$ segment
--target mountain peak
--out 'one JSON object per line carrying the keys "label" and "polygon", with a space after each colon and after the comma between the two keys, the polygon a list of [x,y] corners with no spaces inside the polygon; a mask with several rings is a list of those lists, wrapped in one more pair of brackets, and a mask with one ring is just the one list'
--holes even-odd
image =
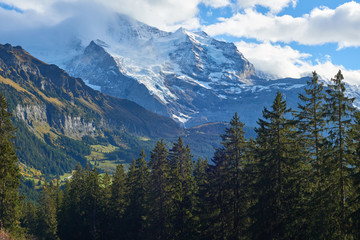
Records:
{"label": "mountain peak", "polygon": [[[130,132],[145,136],[154,137],[175,136],[181,133],[182,129],[171,119],[151,112],[131,101],[112,97],[99,92],[87,87],[81,79],[69,76],[66,72],[55,65],[49,65],[38,60],[20,48],[15,48],[10,45],[0,45],[0,87],[4,84],[14,88],[12,91],[17,91],[20,93],[26,93],[26,101],[14,101],[20,104],[31,104],[35,102],[39,102],[55,112],[45,114],[49,117],[53,117],[59,114],[50,125],[54,125],[60,131],[64,131],[63,126],[65,120],[62,114],[67,113],[72,118],[87,118],[91,116],[89,120],[100,125],[100,121],[102,118],[107,126],[116,129],[120,129],[124,127]],[[95,48],[97,46],[94,42],[89,44]]]}
{"label": "mountain peak", "polygon": [[69,72],[86,80],[90,83],[101,87],[102,91],[115,96],[130,99],[151,110],[170,117],[182,124],[189,123],[193,118],[200,122],[208,122],[208,113],[203,114],[203,110],[209,111],[207,104],[209,99],[219,104],[226,99],[235,99],[234,89],[238,89],[240,85],[249,82],[255,71],[253,65],[239,52],[234,44],[218,41],[209,36],[204,32],[193,33],[181,27],[173,33],[164,32],[132,19],[125,17],[113,25],[112,34],[118,40],[105,43],[96,41],[91,42],[84,53],[67,64]]}

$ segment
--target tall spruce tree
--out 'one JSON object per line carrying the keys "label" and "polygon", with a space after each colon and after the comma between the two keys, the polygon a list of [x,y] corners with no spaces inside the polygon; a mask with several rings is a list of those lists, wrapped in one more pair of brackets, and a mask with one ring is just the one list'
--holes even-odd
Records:
{"label": "tall spruce tree", "polygon": [[210,167],[207,159],[198,158],[195,164],[194,173],[194,178],[198,187],[198,190],[196,194],[197,204],[195,213],[196,217],[199,221],[199,225],[198,229],[199,233],[199,239],[213,239],[211,228],[213,227],[212,222],[212,217],[213,211],[212,211],[214,203],[211,198],[211,194],[209,183],[209,177],[210,179],[209,173]]}
{"label": "tall spruce tree", "polygon": [[351,126],[350,130],[348,131],[348,135],[346,140],[348,148],[347,153],[350,160],[351,156],[351,181],[350,183],[353,189],[349,194],[348,199],[349,218],[349,222],[351,223],[350,227],[349,232],[353,237],[355,239],[360,239],[360,112],[356,111],[354,114],[354,122]]}
{"label": "tall spruce tree", "polygon": [[60,212],[58,221],[59,225],[58,231],[61,239],[83,239],[89,236],[85,235],[89,232],[88,225],[85,221],[85,214],[83,202],[85,197],[85,172],[79,163],[73,173],[71,180],[67,180],[64,192],[64,197]]}
{"label": "tall spruce tree", "polygon": [[307,232],[307,239],[317,239],[324,238],[323,233],[327,227],[327,220],[325,204],[324,200],[326,195],[324,189],[325,180],[327,171],[325,169],[325,157],[327,153],[326,143],[324,135],[325,131],[326,123],[324,107],[325,101],[325,95],[323,83],[319,81],[318,74],[314,71],[311,80],[307,82],[307,86],[305,89],[305,94],[299,94],[300,103],[298,103],[298,107],[299,111],[296,113],[297,121],[297,126],[300,136],[299,141],[304,144],[304,166],[303,170],[307,177],[304,180],[304,195],[307,199],[304,207],[303,216],[311,216],[311,219],[308,218],[303,225],[303,232]]}
{"label": "tall spruce tree", "polygon": [[230,123],[230,127],[225,129],[225,134],[222,135],[222,144],[225,150],[225,161],[228,180],[226,184],[228,191],[224,192],[229,196],[225,196],[231,205],[228,213],[226,213],[226,217],[230,223],[231,228],[226,230],[229,231],[231,239],[242,239],[243,232],[245,228],[245,216],[247,203],[244,197],[245,195],[244,191],[245,191],[243,183],[243,170],[247,162],[246,149],[247,151],[247,142],[245,139],[245,133],[243,130],[244,124],[240,120],[236,112]]}
{"label": "tall spruce tree", "polygon": [[334,198],[332,200],[335,204],[334,209],[328,208],[335,214],[333,218],[332,235],[335,239],[346,239],[346,228],[348,227],[347,218],[347,200],[351,191],[352,190],[347,187],[350,186],[349,181],[352,169],[351,158],[348,156],[347,151],[346,137],[352,120],[352,114],[354,110],[353,103],[355,98],[350,98],[345,95],[346,88],[345,87],[344,78],[340,70],[331,80],[333,84],[329,84],[326,91],[327,95],[326,99],[327,105],[326,113],[328,118],[329,126],[329,138],[331,141],[332,153],[331,157],[330,176],[328,188]]}
{"label": "tall spruce tree", "polygon": [[151,153],[151,158],[149,162],[149,167],[151,171],[150,178],[150,192],[149,196],[151,203],[151,220],[152,231],[154,234],[155,238],[161,240],[170,239],[171,236],[170,231],[170,213],[172,208],[171,195],[171,170],[170,165],[167,158],[168,156],[168,151],[165,144],[163,140],[158,141],[155,147]]}
{"label": "tall spruce tree", "polygon": [[122,164],[118,164],[116,168],[116,172],[113,176],[111,188],[111,197],[110,206],[111,212],[109,213],[112,224],[111,225],[111,233],[112,239],[121,239],[125,235],[126,229],[124,228],[125,224],[124,220],[124,216],[128,203],[126,196],[128,189],[126,183],[126,175]]}
{"label": "tall spruce tree", "polygon": [[194,214],[195,212],[196,200],[195,196],[197,188],[193,175],[193,161],[189,146],[184,146],[182,138],[180,136],[177,142],[174,143],[169,154],[169,160],[171,167],[171,192],[173,204],[174,205],[172,214],[172,230],[174,234],[174,239],[185,240],[194,237],[197,233],[197,222]]}
{"label": "tall spruce tree", "polygon": [[256,182],[254,190],[258,193],[257,202],[252,208],[253,225],[250,229],[252,234],[251,239],[300,239],[301,232],[298,228],[297,221],[296,210],[301,202],[300,193],[300,185],[301,179],[299,175],[300,171],[299,150],[295,136],[294,122],[288,118],[291,111],[287,106],[282,94],[278,92],[271,107],[271,111],[265,108],[263,112],[263,118],[258,121],[259,127],[255,130],[258,134],[257,141],[257,159],[258,157]]}
{"label": "tall spruce tree", "polygon": [[127,234],[126,239],[149,239],[148,231],[149,207],[148,199],[149,187],[149,176],[150,172],[145,159],[146,157],[144,149],[136,161],[132,161],[132,163],[130,166],[127,178],[127,187],[129,191],[127,195],[129,203],[129,205],[125,214],[126,222]]}
{"label": "tall spruce tree", "polygon": [[[304,136],[305,143],[310,156],[313,160],[313,165],[319,175],[321,170],[322,161],[321,156],[322,156],[321,149],[324,139],[323,133],[324,134],[326,122],[325,118],[324,105],[325,95],[323,86],[324,84],[320,82],[317,74],[314,70],[312,80],[307,82],[307,86],[305,89],[305,94],[299,94],[299,98],[302,102],[298,104],[299,111],[297,115],[298,119],[298,127],[300,131]],[[320,176],[317,177],[320,179]]]}
{"label": "tall spruce tree", "polygon": [[11,115],[8,111],[8,105],[4,97],[0,93],[0,229],[4,228],[15,232],[19,227],[18,223],[20,211],[20,203],[18,193],[18,189],[20,182],[20,178],[19,169],[17,165],[18,159],[15,152],[15,147],[13,142],[15,129],[11,122]]}
{"label": "tall spruce tree", "polygon": [[209,192],[210,196],[209,199],[213,204],[209,206],[212,213],[210,217],[210,227],[211,227],[208,231],[212,239],[220,240],[225,239],[229,239],[229,237],[231,226],[231,219],[230,222],[227,218],[227,213],[231,212],[231,204],[228,199],[229,194],[228,191],[228,187],[229,177],[227,173],[227,162],[226,153],[224,148],[217,148],[212,159],[214,166],[210,167],[209,174]]}
{"label": "tall spruce tree", "polygon": [[48,185],[46,183],[43,189],[40,201],[40,205],[38,209],[37,218],[38,221],[36,234],[39,239],[45,239],[54,240],[59,239],[58,235],[58,231],[57,226],[58,228],[57,215],[57,202],[56,204],[57,196],[56,198],[58,189],[52,182]]}

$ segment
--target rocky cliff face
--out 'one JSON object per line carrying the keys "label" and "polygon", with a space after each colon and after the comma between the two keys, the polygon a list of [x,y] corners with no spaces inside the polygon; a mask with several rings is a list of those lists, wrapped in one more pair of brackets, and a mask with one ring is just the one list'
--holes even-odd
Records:
{"label": "rocky cliff face", "polygon": [[59,119],[60,125],[55,125],[48,121],[47,115],[50,115],[45,105],[37,105],[39,104],[31,105],[24,105],[18,104],[15,109],[13,113],[18,119],[23,121],[29,128],[36,132],[34,125],[41,125],[45,126],[52,127],[59,132],[63,132],[67,136],[72,137],[70,138],[80,139],[84,136],[93,136],[98,135],[101,131],[96,132],[97,129],[93,122],[88,122],[84,119],[78,116],[73,117],[69,115],[60,115],[56,117]]}
{"label": "rocky cliff face", "polygon": [[87,122],[83,119],[81,117],[77,117],[65,116],[64,127],[64,132],[65,134],[74,138],[80,138],[87,135],[93,136],[96,131],[96,127],[94,126],[93,122]]}
{"label": "rocky cliff face", "polygon": [[46,105],[32,105],[24,106],[20,104],[18,104],[15,109],[13,114],[18,118],[26,123],[26,124],[30,125],[33,123],[31,122],[47,123],[46,109]]}

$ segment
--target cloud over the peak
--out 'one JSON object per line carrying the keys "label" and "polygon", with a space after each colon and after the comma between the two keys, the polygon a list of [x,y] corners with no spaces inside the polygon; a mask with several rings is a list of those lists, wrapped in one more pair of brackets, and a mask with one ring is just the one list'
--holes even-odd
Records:
{"label": "cloud over the peak", "polygon": [[260,41],[283,42],[287,43],[292,42],[296,42],[307,45],[314,45],[328,43],[337,43],[340,49],[341,47],[360,46],[360,33],[359,29],[360,23],[360,3],[352,1],[339,6],[335,9],[331,9],[324,7],[320,8],[316,8],[308,14],[298,17],[293,17],[289,15],[278,16],[278,15],[267,15],[260,13],[253,9],[247,9],[242,13],[238,13],[229,18],[224,18],[218,23],[203,28],[211,35],[219,35],[224,34],[239,37],[244,37],[256,39]]}
{"label": "cloud over the peak", "polygon": [[[83,10],[92,6],[97,6],[97,9],[104,8],[114,12],[122,13],[131,16],[136,19],[144,22],[150,25],[155,26],[164,30],[172,30],[179,25],[185,25],[192,30],[200,27],[199,21],[196,16],[198,12],[198,5],[202,0],[184,0],[180,1],[174,0],[136,0],[132,1],[126,0],[109,1],[95,0],[0,0],[0,2],[17,8],[22,10],[24,15],[31,12],[38,16],[43,16],[44,19],[50,18],[51,19],[57,18],[59,20],[63,20],[69,17],[78,15],[82,15]],[[227,0],[207,0],[212,6],[215,5],[224,4]],[[96,13],[93,17],[97,18]],[[28,20],[32,21],[33,17]]]}
{"label": "cloud over the peak", "polygon": [[342,70],[346,82],[350,83],[352,85],[360,85],[360,70],[350,70],[341,65],[336,65],[332,63],[330,56],[325,56],[324,59],[317,59],[314,64],[310,60],[312,54],[303,53],[288,46],[282,46],[275,44],[275,45],[268,42],[258,44],[256,43],[247,43],[243,41],[236,43],[236,45],[241,53],[242,52],[248,59],[248,60],[253,63],[256,69],[271,75],[277,78],[285,78],[287,77],[298,78],[311,75],[311,71],[315,71],[323,78],[329,80],[336,74],[339,69]]}

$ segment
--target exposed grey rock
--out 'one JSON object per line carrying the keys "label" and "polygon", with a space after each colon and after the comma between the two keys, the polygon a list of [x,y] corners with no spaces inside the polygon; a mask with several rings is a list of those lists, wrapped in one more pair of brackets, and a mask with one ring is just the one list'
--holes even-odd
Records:
{"label": "exposed grey rock", "polygon": [[[97,129],[95,127],[93,122],[87,122],[80,117],[64,116],[58,116],[59,121],[62,122],[61,127],[57,126],[57,130],[64,132],[68,136],[74,138],[80,138],[86,135],[91,135],[91,136],[95,135]],[[25,122],[27,126],[34,130],[33,127],[35,123],[39,125],[43,125],[48,124],[49,127],[53,124],[48,121],[47,114],[47,109],[45,105],[29,105],[25,106],[18,104],[14,111],[14,115],[19,119]],[[106,124],[102,118],[100,122],[100,127],[104,127]],[[63,121],[60,120],[63,119]]]}
{"label": "exposed grey rock", "polygon": [[96,129],[92,122],[85,122],[81,117],[77,117],[65,116],[64,127],[64,133],[69,136],[76,138],[78,137],[82,137],[86,135],[92,135],[95,133]]}

